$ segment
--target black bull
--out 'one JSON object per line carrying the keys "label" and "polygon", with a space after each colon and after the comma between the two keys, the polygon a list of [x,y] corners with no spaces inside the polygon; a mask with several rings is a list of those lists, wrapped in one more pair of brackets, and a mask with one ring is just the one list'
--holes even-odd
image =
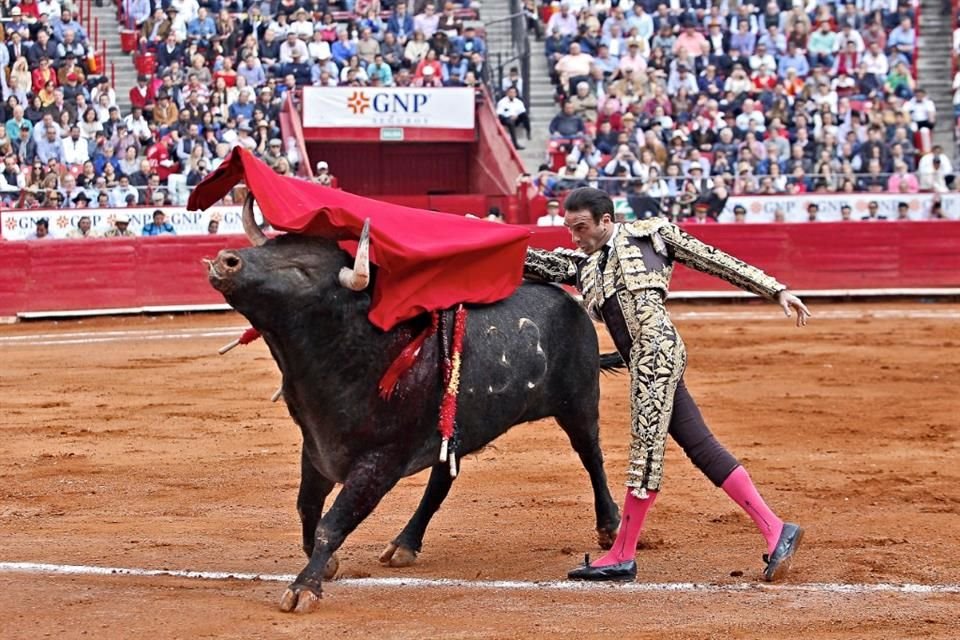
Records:
{"label": "black bull", "polygon": [[[209,281],[263,336],[283,375],[282,393],[292,417],[302,430],[301,481],[297,504],[303,527],[303,548],[310,560],[281,599],[282,610],[308,611],[316,606],[325,572],[336,550],[401,478],[432,467],[429,483],[414,516],[380,558],[384,563],[410,564],[421,547],[426,527],[453,484],[448,465],[439,463],[438,410],[442,393],[438,336],[427,339],[416,365],[401,379],[390,401],[378,393],[378,381],[400,351],[429,321],[425,318],[412,320],[384,333],[366,319],[372,297],[365,288],[377,274],[361,273],[360,260],[351,272],[349,256],[329,240],[289,235],[267,241],[252,223],[252,212],[246,211],[248,235],[257,247],[223,251],[209,265]],[[569,438],[591,480],[595,502],[596,528],[601,546],[610,547],[619,524],[619,514],[607,487],[598,433],[599,365],[598,344],[593,324],[578,303],[557,287],[526,282],[507,299],[492,305],[469,307],[457,413],[458,456],[477,451],[517,424],[553,415]],[[324,501],[337,482],[344,486],[331,507],[322,515]],[[359,275],[359,287],[344,281],[344,272],[350,278]]]}

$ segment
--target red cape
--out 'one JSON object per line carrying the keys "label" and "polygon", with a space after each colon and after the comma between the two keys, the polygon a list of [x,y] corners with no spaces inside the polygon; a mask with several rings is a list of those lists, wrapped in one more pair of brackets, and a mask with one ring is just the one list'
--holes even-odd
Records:
{"label": "red cape", "polygon": [[373,324],[386,331],[402,321],[426,312],[448,308],[458,303],[492,303],[509,296],[521,282],[529,231],[521,228],[396,205],[358,196],[299,179],[280,176],[249,152],[238,147],[189,195],[188,210],[206,209],[221,199],[237,182],[244,181],[254,195],[264,217],[275,229],[337,240],[358,240],[365,218],[371,220],[371,261],[379,267],[369,317]]}

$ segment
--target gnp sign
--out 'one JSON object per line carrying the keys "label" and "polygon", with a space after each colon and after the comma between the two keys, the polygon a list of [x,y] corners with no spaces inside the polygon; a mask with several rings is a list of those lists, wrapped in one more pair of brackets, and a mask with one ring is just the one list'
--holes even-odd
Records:
{"label": "gnp sign", "polygon": [[[36,219],[45,218],[49,221],[49,231],[52,238],[65,238],[70,231],[75,228],[81,216],[89,216],[95,235],[102,235],[114,226],[116,215],[121,211],[129,217],[129,229],[139,236],[145,224],[152,222],[153,206],[121,209],[45,209],[5,210],[0,213],[0,236],[7,241],[23,240],[36,230]],[[209,222],[215,219],[219,224],[218,235],[243,234],[240,206],[215,206],[205,211],[188,211],[183,207],[171,206],[161,208],[178,235],[207,235]]]}
{"label": "gnp sign", "polygon": [[412,88],[326,87],[305,87],[303,91],[303,125],[304,129],[319,128],[373,128],[390,127],[473,130],[474,126],[475,93],[471,88]]}

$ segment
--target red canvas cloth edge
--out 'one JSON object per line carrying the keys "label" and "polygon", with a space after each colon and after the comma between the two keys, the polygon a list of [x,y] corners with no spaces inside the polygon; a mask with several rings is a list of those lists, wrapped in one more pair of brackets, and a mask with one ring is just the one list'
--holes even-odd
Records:
{"label": "red canvas cloth edge", "polygon": [[218,168],[191,193],[188,203],[189,210],[205,209],[216,203],[238,183],[244,181],[256,199],[264,217],[275,229],[338,240],[358,240],[365,219],[371,219],[371,259],[379,268],[368,319],[376,326],[387,331],[398,323],[426,312],[448,308],[459,303],[492,303],[508,297],[521,282],[525,256],[530,234],[522,228],[396,205],[366,198],[299,179],[280,176],[246,150],[235,147]]}

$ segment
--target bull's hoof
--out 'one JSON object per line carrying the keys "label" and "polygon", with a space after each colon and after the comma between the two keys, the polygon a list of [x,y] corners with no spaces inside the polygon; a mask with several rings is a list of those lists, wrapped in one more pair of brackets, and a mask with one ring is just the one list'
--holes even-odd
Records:
{"label": "bull's hoof", "polygon": [[306,587],[298,585],[292,585],[286,589],[280,601],[280,609],[284,612],[291,612],[303,614],[310,613],[318,609],[322,595]]}
{"label": "bull's hoof", "polygon": [[617,529],[612,531],[608,529],[597,529],[597,541],[600,548],[604,550],[609,550],[613,545],[619,532],[619,526]]}
{"label": "bull's hoof", "polygon": [[329,559],[326,565],[323,577],[324,580],[333,580],[339,571],[340,563],[337,553],[333,553]]}
{"label": "bull's hoof", "polygon": [[417,553],[410,549],[390,542],[379,557],[380,563],[391,567],[400,568],[412,566],[416,563]]}

